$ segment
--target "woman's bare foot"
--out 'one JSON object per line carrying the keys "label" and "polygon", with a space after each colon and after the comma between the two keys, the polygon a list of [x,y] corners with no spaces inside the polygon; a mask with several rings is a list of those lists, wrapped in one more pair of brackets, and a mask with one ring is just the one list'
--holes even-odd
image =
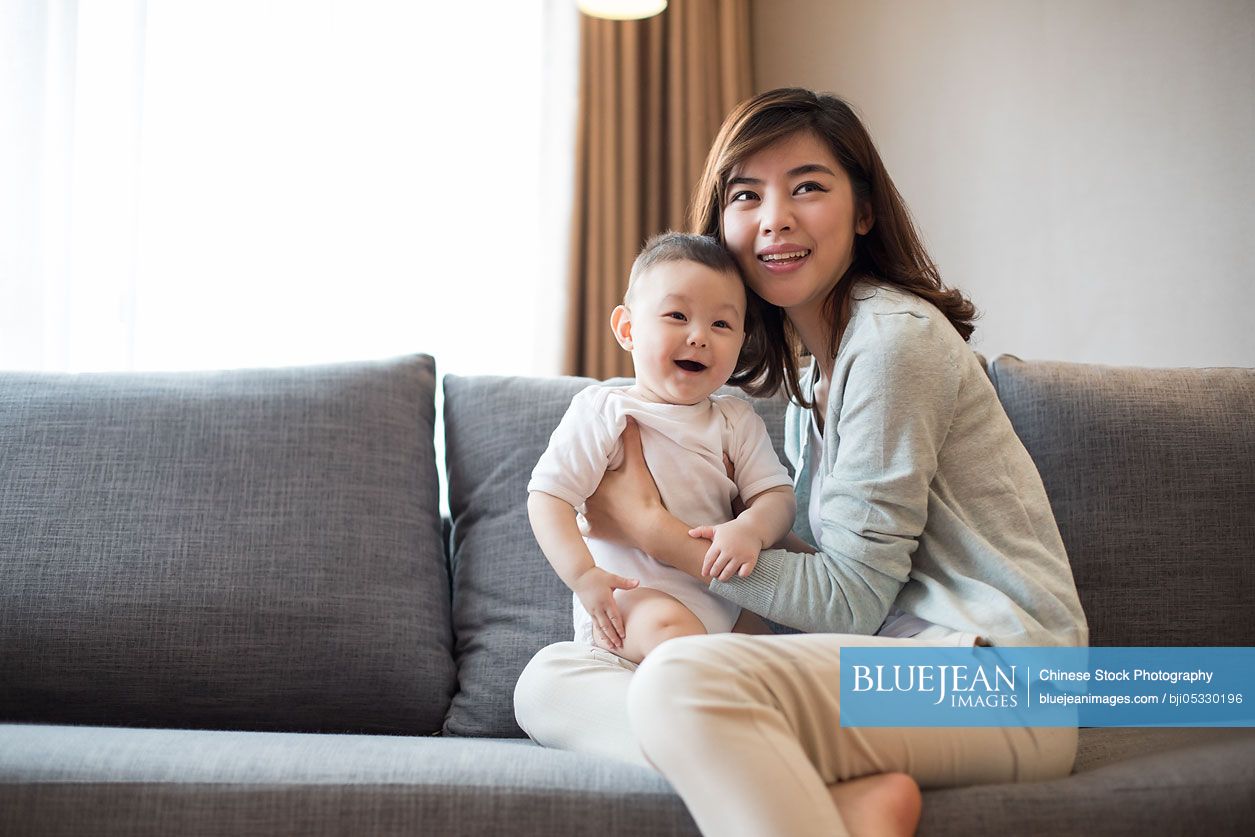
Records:
{"label": "woman's bare foot", "polygon": [[909,775],[902,773],[884,773],[829,785],[830,794],[850,834],[854,837],[908,837],[915,834],[922,810],[922,799],[918,784]]}

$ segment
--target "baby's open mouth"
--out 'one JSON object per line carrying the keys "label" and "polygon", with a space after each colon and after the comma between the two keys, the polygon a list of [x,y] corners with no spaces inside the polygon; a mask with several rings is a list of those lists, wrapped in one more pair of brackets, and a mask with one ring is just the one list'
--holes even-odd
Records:
{"label": "baby's open mouth", "polygon": [[707,368],[705,365],[699,362],[691,360],[678,360],[674,363],[686,371],[693,372],[701,372]]}

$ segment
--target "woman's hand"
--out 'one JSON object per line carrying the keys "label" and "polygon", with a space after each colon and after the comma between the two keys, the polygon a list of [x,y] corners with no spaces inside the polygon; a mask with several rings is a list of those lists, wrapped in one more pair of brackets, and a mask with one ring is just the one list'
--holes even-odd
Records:
{"label": "woman's hand", "polygon": [[656,484],[646,464],[641,446],[639,428],[630,416],[621,437],[623,449],[623,463],[619,469],[606,471],[596,491],[586,500],[585,515],[590,536],[649,552],[644,542],[657,515],[666,511]]}

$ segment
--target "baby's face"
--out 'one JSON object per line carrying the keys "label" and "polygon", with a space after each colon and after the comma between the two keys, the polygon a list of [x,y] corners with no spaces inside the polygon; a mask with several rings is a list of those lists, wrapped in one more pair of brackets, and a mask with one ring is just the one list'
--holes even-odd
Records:
{"label": "baby's face", "polygon": [[734,370],[745,337],[744,324],[747,298],[740,278],[735,273],[723,273],[696,262],[677,261],[658,264],[639,276],[632,291],[626,339],[622,328],[618,334],[621,343],[632,352],[637,385],[645,396],[663,403],[696,404],[726,383]]}

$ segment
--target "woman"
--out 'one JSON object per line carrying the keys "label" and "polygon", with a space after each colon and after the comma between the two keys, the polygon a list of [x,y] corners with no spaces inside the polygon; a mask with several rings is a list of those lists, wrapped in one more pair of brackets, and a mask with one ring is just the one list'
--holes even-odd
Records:
{"label": "woman", "polygon": [[[1077,731],[1065,728],[840,728],[839,659],[843,645],[1085,645],[1088,631],[1062,543],[1038,473],[1016,436],[975,354],[966,346],[975,309],[962,295],[943,286],[866,131],[849,106],[835,97],[788,88],[765,93],[739,106],[726,120],[712,148],[692,209],[693,230],[720,237],[738,259],[759,315],[733,381],[757,396],[787,390],[786,450],[797,471],[798,523],[787,541],[763,552],[751,576],[710,581],[711,590],[752,612],[807,634],[772,636],[716,635],[671,640],[647,658],[638,670],[603,650],[562,643],[543,649],[524,671],[516,691],[518,722],[538,743],[651,763],[670,780],[704,834],[912,834],[919,818],[919,788],[1055,778],[1071,772]],[[629,428],[623,469],[609,473],[588,505],[589,524],[599,536],[622,541],[699,578],[707,545],[663,507]],[[802,347],[813,357],[804,375],[796,365]]]}

